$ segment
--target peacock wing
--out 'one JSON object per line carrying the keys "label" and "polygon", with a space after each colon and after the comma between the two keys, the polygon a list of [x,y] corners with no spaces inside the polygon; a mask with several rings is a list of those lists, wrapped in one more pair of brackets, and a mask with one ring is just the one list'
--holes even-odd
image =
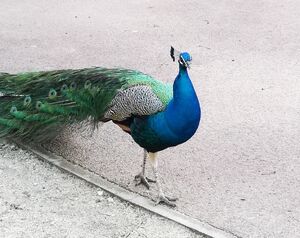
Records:
{"label": "peacock wing", "polygon": [[104,115],[105,118],[111,119],[117,121],[121,121],[132,116],[140,116],[151,115],[164,110],[166,106],[161,99],[157,96],[149,85],[142,84],[140,85],[135,85],[119,91],[113,99],[110,104],[109,108]]}

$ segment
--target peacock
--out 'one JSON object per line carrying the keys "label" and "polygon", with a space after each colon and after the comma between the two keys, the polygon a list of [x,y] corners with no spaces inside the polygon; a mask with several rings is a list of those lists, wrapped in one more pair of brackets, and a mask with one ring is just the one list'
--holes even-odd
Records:
{"label": "peacock", "polygon": [[[0,137],[17,138],[24,140],[34,140],[40,142],[46,141],[56,136],[59,131],[69,124],[90,121],[94,129],[101,122],[111,121],[131,136],[136,143],[144,149],[142,170],[135,178],[136,186],[141,184],[149,188],[149,182],[157,183],[158,193],[157,203],[163,203],[170,206],[175,206],[176,199],[165,195],[162,188],[158,174],[158,166],[157,153],[167,148],[181,144],[190,139],[198,128],[201,116],[201,110],[199,102],[188,72],[192,58],[188,52],[180,52],[171,47],[170,54],[173,60],[177,60],[179,64],[179,71],[173,85],[163,83],[150,76],[138,71],[120,68],[106,68],[98,67],[79,69],[72,69],[36,72],[29,72],[14,74],[0,73]],[[145,177],[145,166],[148,158],[154,173],[154,180]]]}

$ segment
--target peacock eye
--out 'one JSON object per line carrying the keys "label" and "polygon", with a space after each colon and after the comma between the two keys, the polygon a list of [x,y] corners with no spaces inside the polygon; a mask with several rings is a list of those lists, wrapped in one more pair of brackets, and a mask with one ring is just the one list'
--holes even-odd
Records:
{"label": "peacock eye", "polygon": [[10,110],[10,113],[14,113],[17,112],[17,108],[14,106],[12,106]]}
{"label": "peacock eye", "polygon": [[24,106],[29,106],[32,100],[30,96],[26,96],[23,103]]}
{"label": "peacock eye", "polygon": [[41,101],[37,101],[36,104],[36,109],[39,110],[40,110],[42,106],[42,102]]}
{"label": "peacock eye", "polygon": [[76,82],[72,82],[70,85],[70,89],[72,90],[76,89],[77,85]]}
{"label": "peacock eye", "polygon": [[84,88],[86,89],[90,89],[92,84],[91,85],[91,81],[87,80],[85,83]]}
{"label": "peacock eye", "polygon": [[50,90],[48,95],[50,99],[52,99],[56,97],[57,95],[57,93],[55,89],[52,89]]}
{"label": "peacock eye", "polygon": [[184,60],[182,56],[181,55],[179,61],[182,65],[184,62]]}

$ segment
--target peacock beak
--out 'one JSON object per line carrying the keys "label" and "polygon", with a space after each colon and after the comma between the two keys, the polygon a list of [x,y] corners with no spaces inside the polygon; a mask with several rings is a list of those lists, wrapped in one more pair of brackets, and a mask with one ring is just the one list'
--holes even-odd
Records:
{"label": "peacock beak", "polygon": [[192,62],[186,62],[186,65],[189,70],[191,66],[190,67],[191,63]]}
{"label": "peacock beak", "polygon": [[186,61],[187,68],[190,69],[191,67],[192,62],[192,58],[191,56],[189,61]]}

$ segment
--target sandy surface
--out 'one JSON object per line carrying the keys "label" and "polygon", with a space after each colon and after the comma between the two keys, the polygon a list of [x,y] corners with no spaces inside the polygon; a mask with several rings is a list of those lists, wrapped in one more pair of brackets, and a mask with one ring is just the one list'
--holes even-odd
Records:
{"label": "sandy surface", "polygon": [[[160,153],[160,170],[163,177],[163,185],[167,192],[179,197],[177,210],[243,237],[297,237],[300,232],[300,146],[300,75],[299,54],[300,4],[298,0],[282,1],[258,0],[236,1],[202,1],[188,0],[183,2],[173,1],[118,1],[70,0],[66,1],[2,0],[0,8],[0,70],[12,72],[30,70],[66,68],[78,68],[98,65],[110,67],[119,66],[141,70],[167,82],[173,82],[177,72],[177,65],[170,60],[168,52],[171,44],[180,49],[190,51],[194,61],[190,74],[202,104],[203,116],[200,128],[194,138],[185,144]],[[126,188],[154,197],[156,193],[155,188],[149,191],[134,187],[133,176],[139,172],[143,152],[130,138],[108,122],[90,138],[79,131],[68,131],[49,146],[51,150],[102,175]]]}
{"label": "sandy surface", "polygon": [[137,237],[176,237],[181,238],[204,237],[194,233],[187,229],[175,223],[130,205],[85,182],[71,176],[46,163],[39,160],[31,154],[13,145],[0,143],[0,237],[11,238],[53,237],[57,238],[64,237],[128,237],[132,238]]}

